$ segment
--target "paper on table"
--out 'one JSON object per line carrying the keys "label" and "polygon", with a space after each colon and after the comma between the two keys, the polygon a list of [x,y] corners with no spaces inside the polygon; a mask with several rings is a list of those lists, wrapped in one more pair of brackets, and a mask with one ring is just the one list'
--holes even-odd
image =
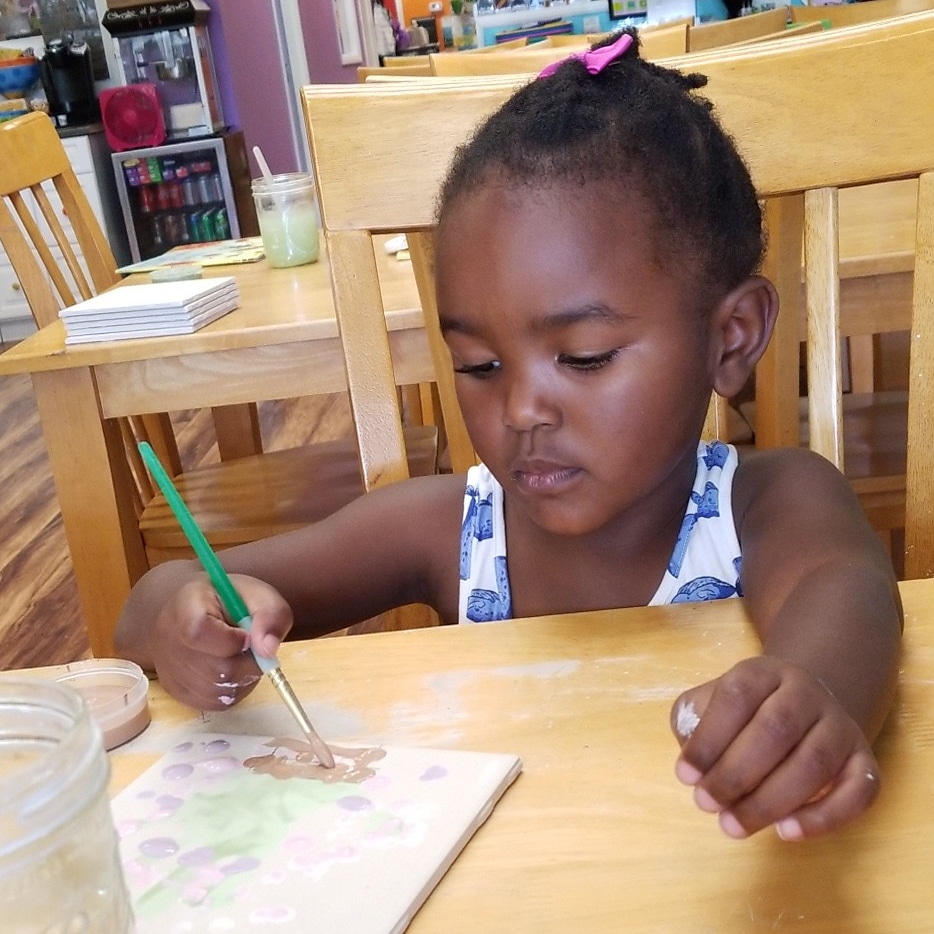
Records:
{"label": "paper on table", "polygon": [[118,272],[126,274],[149,271],[178,263],[197,263],[203,266],[228,265],[256,262],[264,258],[265,253],[260,236],[207,243],[179,246],[161,255],[118,268]]}

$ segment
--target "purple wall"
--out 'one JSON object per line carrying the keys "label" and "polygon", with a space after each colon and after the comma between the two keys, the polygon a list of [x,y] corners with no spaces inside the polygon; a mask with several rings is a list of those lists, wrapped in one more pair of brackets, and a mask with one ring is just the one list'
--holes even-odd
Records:
{"label": "purple wall", "polygon": [[[259,144],[274,173],[298,170],[288,132],[289,118],[287,95],[293,93],[285,84],[271,0],[209,0],[211,7],[209,27],[222,103],[227,124],[243,129],[252,168],[257,176],[260,172],[253,162],[252,147]],[[356,81],[356,66],[342,66],[332,3],[327,0],[298,0],[311,82],[316,83],[343,83]]]}
{"label": "purple wall", "polygon": [[303,27],[303,32],[310,79],[312,83],[352,83],[357,81],[356,65],[341,65],[339,44],[332,2],[321,0],[297,0]]}

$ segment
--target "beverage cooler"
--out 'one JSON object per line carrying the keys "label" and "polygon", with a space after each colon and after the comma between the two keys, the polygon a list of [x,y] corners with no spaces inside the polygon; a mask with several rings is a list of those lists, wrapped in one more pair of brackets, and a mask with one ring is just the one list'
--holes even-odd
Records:
{"label": "beverage cooler", "polygon": [[176,246],[202,243],[259,234],[250,189],[250,176],[241,131],[221,135],[117,152],[112,157],[119,198],[127,230],[130,248],[134,262],[157,256]]}

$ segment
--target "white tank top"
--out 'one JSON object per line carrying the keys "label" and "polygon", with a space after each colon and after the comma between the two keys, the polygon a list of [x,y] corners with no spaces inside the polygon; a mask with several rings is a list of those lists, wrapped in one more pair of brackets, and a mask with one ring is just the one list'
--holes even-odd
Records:
{"label": "white tank top", "polygon": [[[649,605],[712,600],[741,596],[740,577],[741,553],[733,519],[731,496],[733,478],[739,462],[735,448],[718,441],[698,443],[696,476],[674,550],[662,579]],[[510,619],[512,612],[506,556],[506,534],[502,488],[483,464],[470,468],[467,475],[461,536],[459,606],[459,622],[466,623]]]}

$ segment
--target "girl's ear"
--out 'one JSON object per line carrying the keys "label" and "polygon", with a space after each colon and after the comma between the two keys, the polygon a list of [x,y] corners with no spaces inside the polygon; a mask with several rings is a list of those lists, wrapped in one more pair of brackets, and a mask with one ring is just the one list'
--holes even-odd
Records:
{"label": "girl's ear", "polygon": [[713,387],[719,395],[728,399],[741,391],[766,348],[772,333],[779,307],[779,299],[774,285],[765,277],[753,276],[746,279],[723,298],[711,314],[710,325],[711,376]]}

